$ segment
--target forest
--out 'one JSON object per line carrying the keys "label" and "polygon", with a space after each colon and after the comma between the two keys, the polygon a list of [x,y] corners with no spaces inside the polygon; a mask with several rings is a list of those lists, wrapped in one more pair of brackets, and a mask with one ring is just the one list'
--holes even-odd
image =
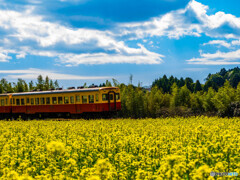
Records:
{"label": "forest", "polygon": [[[175,77],[171,76],[169,78],[165,75],[153,81],[151,88],[143,88],[140,83],[136,87],[132,83],[133,75],[130,75],[129,84],[119,83],[116,79],[112,79],[112,82],[107,80],[106,82],[99,85],[100,87],[107,86],[116,86],[120,88],[121,94],[122,110],[117,115],[118,117],[129,118],[144,118],[149,117],[154,118],[158,117],[179,116],[184,116],[203,115],[214,116],[214,115],[231,117],[236,116],[240,116],[240,70],[237,66],[236,68],[227,70],[224,68],[214,74],[209,74],[206,78],[204,84],[201,84],[199,80],[193,81],[193,79],[189,77],[179,79]],[[26,81],[22,79],[18,79],[17,83],[12,83],[3,78],[0,80],[0,93],[27,92],[27,91],[57,89],[59,85],[57,80],[53,82],[47,75],[44,79],[41,75],[39,75],[35,84],[33,81],[26,83]],[[86,83],[82,86],[88,87]]]}

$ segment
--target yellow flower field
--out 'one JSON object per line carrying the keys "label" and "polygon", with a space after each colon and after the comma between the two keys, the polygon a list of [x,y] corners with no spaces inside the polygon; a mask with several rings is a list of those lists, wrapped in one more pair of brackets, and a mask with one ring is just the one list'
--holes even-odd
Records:
{"label": "yellow flower field", "polygon": [[[240,118],[234,118],[202,117],[154,119],[134,120],[130,119],[118,120],[85,120],[63,121],[0,121],[0,179],[87,179],[91,180],[122,179],[215,179],[209,175],[211,171],[218,172],[235,172],[240,173]],[[233,180],[238,177],[232,177]]]}

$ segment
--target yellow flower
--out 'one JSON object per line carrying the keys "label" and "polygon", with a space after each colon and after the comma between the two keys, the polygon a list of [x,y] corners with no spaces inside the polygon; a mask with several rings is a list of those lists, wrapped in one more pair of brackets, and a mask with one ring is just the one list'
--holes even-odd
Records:
{"label": "yellow flower", "polygon": [[53,152],[62,153],[65,151],[65,147],[63,143],[62,142],[52,141],[51,142],[47,144],[47,150],[50,152],[52,152],[55,153]]}

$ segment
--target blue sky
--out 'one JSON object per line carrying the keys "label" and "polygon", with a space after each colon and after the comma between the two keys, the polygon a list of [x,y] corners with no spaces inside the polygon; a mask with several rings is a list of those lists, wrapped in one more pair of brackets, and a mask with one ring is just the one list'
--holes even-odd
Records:
{"label": "blue sky", "polygon": [[123,83],[128,83],[130,74],[132,74],[134,84],[140,82],[144,85],[151,85],[154,79],[161,77],[165,74],[179,77],[191,77],[195,80],[199,79],[203,83],[208,73],[215,73],[225,66],[226,70],[240,65],[240,13],[239,8],[240,2],[236,0],[153,0],[36,0],[0,0],[0,77],[12,81],[22,78],[28,81],[33,80],[40,74],[44,76],[48,75],[51,79],[58,79],[61,85],[65,87],[81,85],[85,82],[98,84],[114,78]]}

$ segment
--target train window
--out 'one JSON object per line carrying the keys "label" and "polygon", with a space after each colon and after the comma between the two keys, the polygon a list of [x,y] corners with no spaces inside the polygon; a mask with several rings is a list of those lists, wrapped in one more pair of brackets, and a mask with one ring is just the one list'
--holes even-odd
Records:
{"label": "train window", "polygon": [[4,106],[4,99],[2,99],[1,102],[1,106]]}
{"label": "train window", "polygon": [[56,97],[52,97],[52,104],[57,104],[57,98]]}
{"label": "train window", "polygon": [[35,98],[35,104],[38,105],[39,105],[39,98]]}
{"label": "train window", "polygon": [[12,99],[10,99],[10,105],[12,105]]}
{"label": "train window", "polygon": [[102,94],[102,100],[104,101],[108,100],[108,94]]}
{"label": "train window", "polygon": [[74,97],[72,95],[70,98],[70,103],[73,104],[74,104]]}
{"label": "train window", "polygon": [[13,98],[13,104],[15,104],[15,98]]}
{"label": "train window", "polygon": [[110,94],[110,100],[113,100],[113,94]]}
{"label": "train window", "polygon": [[30,99],[28,97],[26,100],[27,105],[28,104],[30,103]]}
{"label": "train window", "polygon": [[20,99],[16,99],[16,105],[20,105]]}
{"label": "train window", "polygon": [[34,105],[34,98],[31,98],[31,105]]}
{"label": "train window", "polygon": [[40,98],[41,104],[44,105],[45,103],[45,98]]}
{"label": "train window", "polygon": [[120,98],[120,94],[118,93],[116,93],[116,100],[119,100]]}
{"label": "train window", "polygon": [[97,103],[99,100],[99,94],[96,94],[95,98]]}
{"label": "train window", "polygon": [[21,101],[21,105],[25,105],[25,99],[22,98]]}
{"label": "train window", "polygon": [[94,95],[89,95],[89,103],[94,103]]}
{"label": "train window", "polygon": [[63,98],[62,97],[58,97],[58,104],[63,104]]}
{"label": "train window", "polygon": [[80,102],[80,96],[76,96],[76,102]]}
{"label": "train window", "polygon": [[46,104],[50,104],[50,97],[47,97],[46,100]]}
{"label": "train window", "polygon": [[82,103],[87,103],[87,96],[82,96]]}
{"label": "train window", "polygon": [[69,104],[69,97],[67,96],[64,97],[64,102],[65,104]]}
{"label": "train window", "polygon": [[8,99],[6,97],[5,101],[6,99],[6,105],[8,105]]}

